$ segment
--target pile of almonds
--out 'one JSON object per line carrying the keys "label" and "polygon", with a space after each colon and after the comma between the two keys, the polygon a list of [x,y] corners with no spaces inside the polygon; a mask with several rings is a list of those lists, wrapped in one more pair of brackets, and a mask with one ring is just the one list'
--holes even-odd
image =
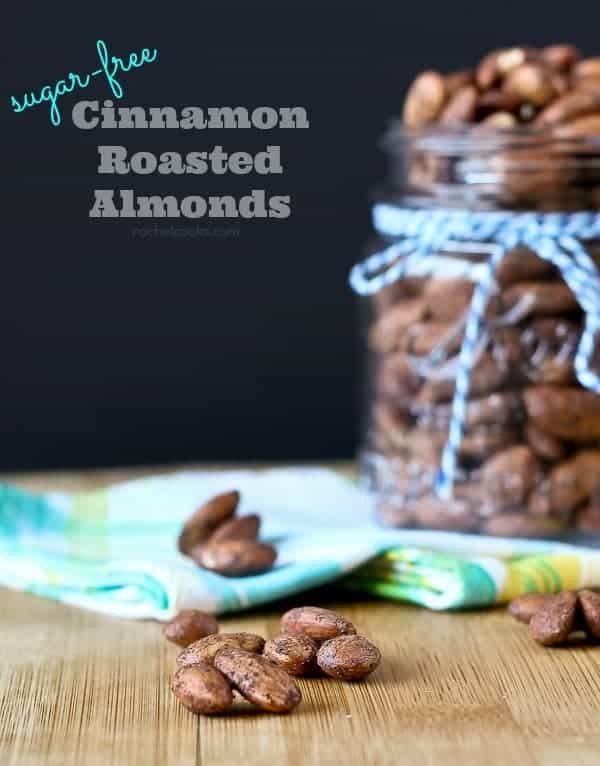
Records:
{"label": "pile of almonds", "polygon": [[259,542],[260,517],[255,514],[236,516],[241,494],[237,491],[230,491],[215,496],[198,508],[185,523],[179,537],[178,546],[180,551],[191,558],[201,567],[225,576],[235,577],[261,573],[271,568],[278,554],[272,545]]}
{"label": "pile of almonds", "polygon": [[[377,291],[371,298],[367,339],[369,355],[369,390],[366,443],[362,455],[363,477],[377,496],[379,517],[386,525],[514,537],[551,538],[573,529],[590,535],[600,533],[600,395],[581,384],[576,363],[588,316],[559,269],[522,243],[509,248],[494,272],[495,290],[486,306],[475,360],[471,370],[460,444],[456,444],[456,480],[451,498],[440,498],[436,492],[442,456],[455,422],[453,404],[468,313],[486,256],[466,241],[464,249],[454,241],[448,251],[434,252],[409,268],[403,277]],[[575,46],[562,44],[544,48],[516,47],[491,52],[471,69],[446,75],[430,70],[418,76],[408,92],[404,108],[404,129],[390,133],[392,179],[401,179],[401,206],[431,212],[431,234],[438,237],[435,213],[439,208],[492,213],[595,211],[600,210],[600,58],[582,58]],[[600,267],[599,237],[584,243],[590,258]],[[596,348],[591,368],[596,369],[600,358]],[[398,204],[396,195],[387,204]]]}
{"label": "pile of almonds", "polygon": [[465,70],[445,75],[433,70],[424,71],[415,79],[406,97],[402,119],[409,128],[419,129],[431,124],[449,125],[478,123],[497,129],[513,128],[521,124],[531,124],[537,127],[558,127],[562,136],[570,138],[591,134],[600,134],[600,58],[582,59],[578,50],[572,45],[561,44],[539,49],[528,47],[516,47],[494,51],[486,55],[473,70]]}
{"label": "pile of almonds", "polygon": [[[583,58],[575,46],[562,44],[544,48],[516,47],[497,50],[486,55],[474,68],[445,75],[435,70],[424,71],[413,82],[406,96],[403,112],[403,132],[392,131],[389,136],[392,159],[392,176],[401,179],[403,194],[437,201],[441,206],[496,207],[513,210],[594,210],[600,206],[600,172],[597,167],[600,150],[600,58]],[[400,163],[394,156],[401,147]]]}
{"label": "pile of almonds", "polygon": [[544,646],[556,646],[564,644],[576,634],[583,634],[591,639],[600,640],[600,593],[587,589],[576,591],[566,591],[556,594],[531,593],[525,594],[511,601],[508,608],[511,615],[521,622],[528,624],[531,637]]}
{"label": "pile of almonds", "polygon": [[287,713],[301,702],[301,693],[292,676],[316,675],[319,671],[330,677],[347,681],[357,681],[365,678],[377,668],[381,659],[380,652],[374,644],[358,634],[351,622],[335,612],[318,607],[306,606],[292,609],[282,616],[279,635],[267,641],[261,636],[249,633],[219,633],[219,627],[214,617],[198,610],[183,610],[166,626],[164,632],[167,639],[185,648],[177,657],[178,668],[171,681],[171,689],[180,702],[193,713],[212,714],[225,712],[233,705],[234,690],[251,703],[268,712]]}

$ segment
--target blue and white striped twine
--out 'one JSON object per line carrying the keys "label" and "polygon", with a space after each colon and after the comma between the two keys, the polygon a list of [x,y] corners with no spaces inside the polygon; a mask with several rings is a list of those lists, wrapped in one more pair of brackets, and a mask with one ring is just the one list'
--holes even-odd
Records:
{"label": "blue and white striped twine", "polygon": [[444,499],[450,497],[457,474],[458,452],[463,436],[471,373],[477,358],[477,351],[488,301],[497,289],[495,278],[496,269],[507,252],[518,245],[526,246],[557,268],[585,313],[585,323],[574,361],[575,373],[582,386],[600,394],[600,376],[591,369],[597,333],[600,328],[600,272],[580,242],[600,238],[600,212],[553,213],[473,212],[466,210],[413,210],[382,203],[373,207],[373,219],[376,232],[387,238],[397,238],[396,242],[354,266],[350,274],[350,285],[361,296],[372,295],[409,273],[430,254],[465,249],[489,254],[480,279],[476,285],[465,322],[464,337],[459,357],[448,439],[443,452],[436,488],[437,494]]}

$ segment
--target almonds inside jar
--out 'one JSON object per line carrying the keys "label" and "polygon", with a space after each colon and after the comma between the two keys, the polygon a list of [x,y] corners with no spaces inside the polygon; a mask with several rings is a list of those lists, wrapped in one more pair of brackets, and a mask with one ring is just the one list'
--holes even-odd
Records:
{"label": "almonds inside jar", "polygon": [[[584,172],[579,156],[571,156],[572,141],[580,141],[582,153],[600,156],[600,89],[599,58],[583,58],[574,45],[558,44],[540,48],[524,46],[492,51],[471,69],[446,74],[430,69],[416,77],[405,98],[402,121],[414,144],[408,162],[408,179],[416,192],[431,191],[447,197],[476,186],[490,190],[498,203],[511,208],[543,207],[547,209],[596,209],[600,203],[600,167],[588,158]],[[472,155],[462,157],[457,149],[468,135],[473,147]],[[585,171],[587,185],[579,187],[578,180]]]}
{"label": "almonds inside jar", "polygon": [[[600,373],[600,348],[594,348],[587,325],[599,284],[594,269],[600,268],[600,189],[600,58],[586,58],[571,44],[559,44],[541,48],[522,46],[494,50],[468,69],[447,74],[430,69],[407,91],[402,127],[394,126],[385,140],[391,163],[389,193],[376,201],[374,220],[378,235],[372,251],[389,257],[406,236],[415,241],[414,249],[377,273],[370,288],[379,280],[385,286],[374,294],[367,332],[369,384],[366,443],[362,453],[363,476],[374,491],[380,520],[385,524],[513,537],[561,537],[574,531],[600,534],[600,480],[596,480],[600,450],[600,397],[590,380]],[[591,263],[574,280],[567,266],[579,257],[562,233],[578,236]],[[489,258],[501,245],[506,248],[489,273]]]}

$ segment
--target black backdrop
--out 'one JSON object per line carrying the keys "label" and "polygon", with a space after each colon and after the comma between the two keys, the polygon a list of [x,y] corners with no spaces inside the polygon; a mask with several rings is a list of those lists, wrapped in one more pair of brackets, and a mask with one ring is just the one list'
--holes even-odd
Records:
{"label": "black backdrop", "polygon": [[[384,163],[375,145],[388,117],[399,112],[403,92],[412,76],[424,65],[448,69],[466,66],[492,46],[517,43],[577,42],[589,53],[600,52],[597,36],[599,10],[594,2],[381,1],[310,2],[229,0],[153,4],[122,1],[118,4],[11,3],[3,9],[0,54],[2,69],[2,269],[0,273],[0,469],[142,463],[186,459],[297,459],[350,456],[355,448],[359,359],[355,331],[355,303],[345,279],[369,232],[368,187],[383,175]],[[229,151],[262,148],[267,142],[281,144],[285,175],[261,181],[273,194],[292,194],[293,215],[285,221],[230,221],[235,236],[188,239],[134,239],[132,221],[90,221],[91,189],[98,187],[96,145],[120,142],[133,149],[191,151],[221,144]],[[51,128],[45,106],[16,115],[10,111],[9,97],[56,80],[70,70],[88,72],[94,63],[96,38],[105,39],[116,54],[147,46],[159,48],[159,61],[122,77],[127,105],[305,105],[309,111],[311,130],[274,132],[208,131],[80,131],[71,124],[70,107],[79,98],[107,98],[105,83],[62,101],[63,126]],[[178,194],[242,193],[256,186],[252,178],[134,176],[130,184],[141,193]]]}

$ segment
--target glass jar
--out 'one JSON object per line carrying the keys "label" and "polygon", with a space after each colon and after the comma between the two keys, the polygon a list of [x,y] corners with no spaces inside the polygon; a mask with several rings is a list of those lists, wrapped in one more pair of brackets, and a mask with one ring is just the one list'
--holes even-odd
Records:
{"label": "glass jar", "polygon": [[478,128],[411,133],[394,126],[384,142],[390,158],[390,182],[377,196],[372,211],[377,236],[370,246],[371,255],[352,270],[351,284],[364,298],[364,340],[368,353],[364,439],[360,454],[362,478],[376,494],[379,519],[387,525],[538,538],[600,533],[600,382],[595,330],[600,326],[600,214],[600,137],[574,136],[532,130],[494,131]]}

